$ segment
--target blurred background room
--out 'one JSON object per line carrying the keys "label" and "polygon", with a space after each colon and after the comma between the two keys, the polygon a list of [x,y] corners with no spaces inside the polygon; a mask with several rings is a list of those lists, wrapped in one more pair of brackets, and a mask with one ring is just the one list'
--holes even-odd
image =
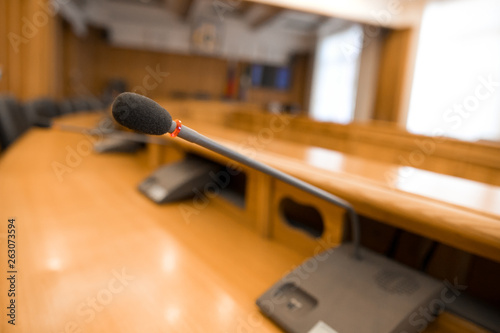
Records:
{"label": "blurred background room", "polygon": [[[415,321],[419,332],[500,332],[499,318],[500,293],[500,0],[0,0],[0,171],[1,309],[6,309],[12,297],[7,295],[8,219],[17,220],[16,325],[8,324],[9,310],[2,310],[1,332],[280,332],[280,328],[262,314],[254,303],[258,296],[305,260],[346,241],[353,235],[342,209],[262,173],[201,148],[165,137],[144,136],[121,127],[111,117],[111,104],[121,92],[133,92],[153,99],[186,125],[238,151],[347,200],[359,214],[362,246],[433,278],[454,285],[458,301],[447,303],[438,319]],[[173,199],[172,190],[162,188],[162,177],[184,179],[175,172],[193,171]],[[206,167],[195,180],[193,161]],[[123,279],[123,268],[134,279]],[[221,176],[226,170],[230,175],[227,182]],[[230,162],[239,170],[231,174]]]}

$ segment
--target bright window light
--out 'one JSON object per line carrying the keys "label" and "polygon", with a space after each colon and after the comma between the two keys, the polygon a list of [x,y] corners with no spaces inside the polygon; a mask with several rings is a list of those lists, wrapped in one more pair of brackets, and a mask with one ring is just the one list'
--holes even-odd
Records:
{"label": "bright window light", "polygon": [[317,51],[314,71],[311,104],[311,116],[315,119],[321,121],[328,121],[345,124],[351,122],[353,118],[354,112],[359,71],[359,62],[360,50],[352,47],[354,41],[358,41],[363,34],[362,29],[359,25],[353,25],[349,28],[324,37],[319,40]]}
{"label": "bright window light", "polygon": [[407,129],[411,132],[427,135],[442,135],[468,141],[483,140],[500,141],[500,1],[494,0],[434,0],[429,3],[425,11],[422,24],[407,125]]}

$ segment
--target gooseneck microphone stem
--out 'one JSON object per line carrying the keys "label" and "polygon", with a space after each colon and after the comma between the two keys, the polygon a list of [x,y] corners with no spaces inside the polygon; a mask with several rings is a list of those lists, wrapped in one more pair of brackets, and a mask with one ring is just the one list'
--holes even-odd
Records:
{"label": "gooseneck microphone stem", "polygon": [[[354,250],[354,255],[357,259],[361,259],[360,248],[360,230],[358,216],[352,206],[344,200],[330,193],[310,184],[267,165],[256,160],[251,159],[244,155],[226,147],[200,134],[194,130],[182,125],[181,129],[177,136],[187,141],[198,145],[257,170],[298,188],[346,210],[350,220],[352,229]],[[173,120],[169,133],[174,132],[178,125]]]}
{"label": "gooseneck microphone stem", "polygon": [[212,140],[181,124],[180,121],[173,121],[171,115],[160,105],[154,101],[144,96],[133,93],[126,92],[119,95],[113,103],[112,112],[114,119],[121,125],[138,132],[146,134],[157,135],[162,135],[166,133],[172,133],[172,136],[177,136],[235,161],[264,173],[311,194],[327,201],[346,210],[351,223],[353,237],[354,257],[361,260],[360,247],[360,230],[358,217],[353,208],[349,203],[332,194],[285,173],[228,148]]}

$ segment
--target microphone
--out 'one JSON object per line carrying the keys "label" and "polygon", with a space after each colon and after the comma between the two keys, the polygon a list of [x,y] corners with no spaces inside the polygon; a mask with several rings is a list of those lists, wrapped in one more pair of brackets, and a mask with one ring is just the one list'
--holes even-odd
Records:
{"label": "microphone", "polygon": [[[418,333],[423,327],[416,324],[415,315],[427,308],[429,316],[437,316],[440,310],[432,303],[442,295],[443,284],[436,279],[399,263],[369,249],[363,248],[362,258],[360,252],[360,234],[358,216],[350,204],[330,193],[258,161],[249,158],[214,141],[181,124],[179,120],[173,121],[169,113],[157,103],[146,97],[131,93],[123,93],[116,98],[112,111],[114,118],[124,127],[147,134],[160,135],[168,133],[173,137],[179,137],[208,149],[235,161],[264,173],[345,209],[352,225],[353,242],[341,244],[336,248],[310,258],[278,281],[257,299],[256,303],[262,312],[289,333],[331,332],[390,333],[403,332]],[[428,320],[434,319],[426,316]]]}
{"label": "microphone", "polygon": [[353,207],[346,201],[328,192],[258,161],[251,159],[208,138],[202,135],[190,128],[181,124],[179,120],[173,121],[171,115],[161,106],[151,99],[135,93],[126,92],[119,95],[115,100],[112,107],[112,113],[114,118],[120,125],[140,133],[154,135],[163,135],[170,132],[172,137],[179,137],[187,141],[198,145],[252,168],[271,176],[340,207],[345,209],[349,217],[351,224],[353,239],[354,255],[356,259],[361,259],[360,248],[360,230],[358,217]]}

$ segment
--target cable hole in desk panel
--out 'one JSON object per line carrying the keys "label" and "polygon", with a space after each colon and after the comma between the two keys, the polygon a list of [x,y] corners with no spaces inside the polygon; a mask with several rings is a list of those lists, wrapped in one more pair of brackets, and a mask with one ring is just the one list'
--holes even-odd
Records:
{"label": "cable hole in desk panel", "polygon": [[285,223],[292,227],[300,230],[304,232],[308,235],[314,238],[319,238],[324,234],[325,227],[323,219],[319,211],[315,207],[301,204],[288,197],[286,197],[280,200],[279,209],[281,216]]}

